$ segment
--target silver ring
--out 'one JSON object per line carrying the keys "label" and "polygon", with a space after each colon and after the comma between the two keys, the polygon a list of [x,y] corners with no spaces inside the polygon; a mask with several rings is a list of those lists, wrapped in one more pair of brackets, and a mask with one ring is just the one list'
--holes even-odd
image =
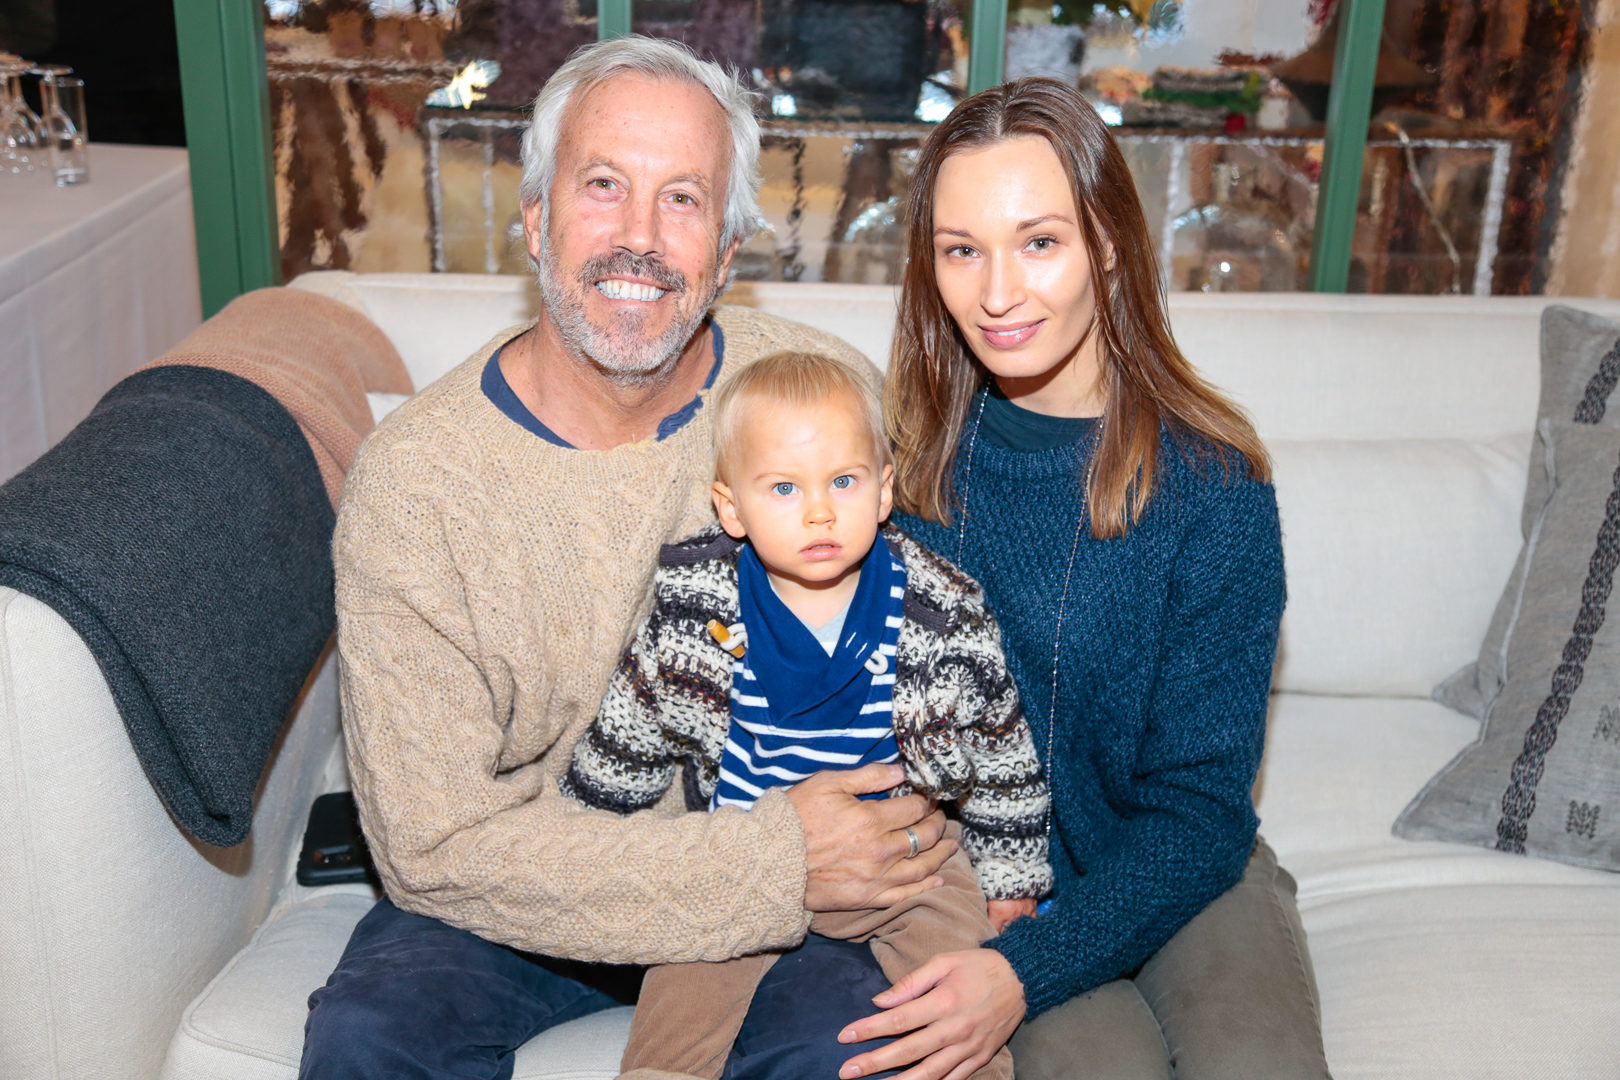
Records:
{"label": "silver ring", "polygon": [[910,846],[910,852],[904,857],[908,859],[915,858],[920,852],[920,842],[915,830],[909,827],[904,830]]}

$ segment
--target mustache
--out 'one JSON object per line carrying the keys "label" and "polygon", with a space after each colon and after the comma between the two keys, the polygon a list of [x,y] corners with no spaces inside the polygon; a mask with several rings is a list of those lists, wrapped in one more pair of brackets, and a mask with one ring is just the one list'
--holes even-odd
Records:
{"label": "mustache", "polygon": [[689,290],[685,275],[654,255],[643,256],[620,251],[610,254],[594,256],[585,262],[578,273],[578,280],[583,287],[590,287],[603,278],[616,276],[635,277],[652,281],[659,287],[681,295]]}

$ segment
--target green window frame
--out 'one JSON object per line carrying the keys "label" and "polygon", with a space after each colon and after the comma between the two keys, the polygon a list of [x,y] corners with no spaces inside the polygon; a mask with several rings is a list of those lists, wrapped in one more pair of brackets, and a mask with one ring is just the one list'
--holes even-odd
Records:
{"label": "green window frame", "polygon": [[1344,293],[1347,288],[1376,69],[1386,0],[1341,0],[1340,19],[1325,130],[1323,167],[1320,175],[1308,281],[1310,291]]}
{"label": "green window frame", "polygon": [[262,0],[175,0],[176,18],[203,317],[209,318],[236,296],[253,289],[280,284],[281,278]]}

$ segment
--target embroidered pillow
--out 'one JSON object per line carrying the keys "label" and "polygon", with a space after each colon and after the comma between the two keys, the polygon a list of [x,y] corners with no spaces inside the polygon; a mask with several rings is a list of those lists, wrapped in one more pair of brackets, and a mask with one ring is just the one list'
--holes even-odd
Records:
{"label": "embroidered pillow", "polygon": [[[1620,429],[1620,406],[1608,408],[1610,397],[1620,376],[1620,324],[1580,310],[1557,305],[1544,308],[1541,326],[1541,384],[1537,426],[1549,421],[1596,425]],[[1461,712],[1483,720],[1504,686],[1507,677],[1505,668],[1529,546],[1522,550],[1490,623],[1477,660],[1463,667],[1434,688],[1433,699]],[[1544,441],[1539,435],[1533,441],[1524,501],[1521,511],[1521,529],[1527,545],[1533,526],[1551,494]]]}
{"label": "embroidered pillow", "polygon": [[1544,422],[1540,428],[1548,496],[1531,526],[1514,581],[1502,603],[1507,609],[1503,685],[1492,703],[1477,740],[1428,783],[1396,821],[1393,832],[1405,838],[1457,841],[1611,870],[1620,869],[1620,596],[1614,596],[1615,572],[1620,563],[1620,431],[1590,423]]}

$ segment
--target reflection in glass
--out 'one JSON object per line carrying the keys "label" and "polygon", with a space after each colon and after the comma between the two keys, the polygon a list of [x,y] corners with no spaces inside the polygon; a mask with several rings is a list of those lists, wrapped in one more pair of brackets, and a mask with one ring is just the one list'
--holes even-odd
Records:
{"label": "reflection in glass", "polygon": [[1291,218],[1276,202],[1256,196],[1254,168],[1226,162],[1213,167],[1213,200],[1188,210],[1173,220],[1170,274],[1173,289],[1210,292],[1296,292],[1306,267],[1301,265],[1298,218]]}

